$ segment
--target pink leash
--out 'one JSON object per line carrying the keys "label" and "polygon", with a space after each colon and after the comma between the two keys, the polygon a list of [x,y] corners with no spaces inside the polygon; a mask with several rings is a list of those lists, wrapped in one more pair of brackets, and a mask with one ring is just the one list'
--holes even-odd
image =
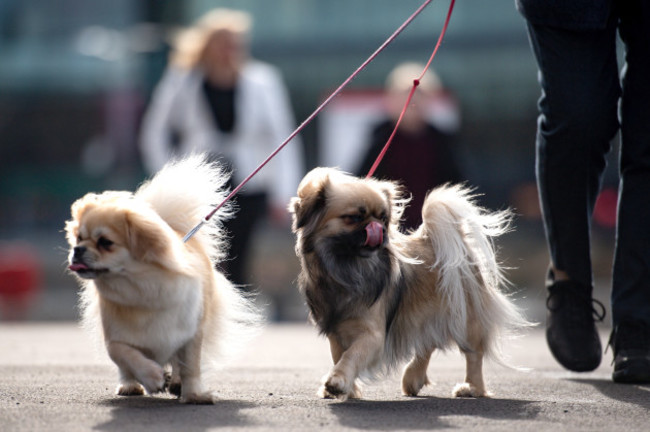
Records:
{"label": "pink leash", "polygon": [[417,87],[429,68],[440,46],[447,29],[451,16],[455,2],[455,0],[451,0],[447,16],[443,27],[433,52],[419,77],[413,80],[413,85],[406,100],[405,104],[399,116],[395,126],[389,138],[367,174],[366,178],[372,177],[378,166],[382,160],[391,144],[394,137],[416,90]]}
{"label": "pink leash", "polygon": [[[193,228],[183,237],[183,242],[186,242],[194,236],[205,223],[209,221],[220,208],[229,200],[238,193],[249,180],[253,177],[272,159],[326,107],[351,81],[391,43],[398,37],[401,33],[424,9],[433,0],[425,0],[423,4],[374,52],[308,117],[298,127],[287,139],[283,142],[250,174],[237,186],[232,190],[230,194],[209,213]],[[420,80],[430,65],[440,45],[447,28],[453,8],[455,0],[451,0],[449,11],[444,25],[433,53],[422,74],[418,79],[414,80],[414,84],[403,110],[399,118],[394,131],[368,174],[368,177],[372,175],[386,152],[408,106],[416,88]]]}

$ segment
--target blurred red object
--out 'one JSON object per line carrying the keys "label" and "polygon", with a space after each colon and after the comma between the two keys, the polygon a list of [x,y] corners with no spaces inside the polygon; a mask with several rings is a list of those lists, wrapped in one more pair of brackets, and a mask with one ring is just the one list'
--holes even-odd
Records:
{"label": "blurred red object", "polygon": [[602,190],[599,195],[596,202],[593,215],[594,220],[602,227],[612,229],[616,227],[617,213],[618,190],[614,187],[607,187]]}
{"label": "blurred red object", "polygon": [[5,244],[0,247],[0,318],[7,320],[14,320],[25,319],[41,288],[42,276],[42,265],[37,253],[30,247],[20,244]]}

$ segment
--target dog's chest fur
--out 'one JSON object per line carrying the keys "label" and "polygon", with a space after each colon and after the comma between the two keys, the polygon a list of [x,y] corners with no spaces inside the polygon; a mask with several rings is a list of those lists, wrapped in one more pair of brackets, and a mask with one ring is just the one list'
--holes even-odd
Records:
{"label": "dog's chest fur", "polygon": [[[157,302],[150,297],[146,301],[146,305],[139,302],[118,303],[101,294],[105,289],[100,291],[101,316],[103,330],[106,341],[119,341],[141,349],[158,362],[165,363],[182,346],[195,336],[198,328],[202,311],[202,294],[196,280],[178,278],[176,286],[172,284],[173,290],[166,286],[161,288],[157,299],[164,299]],[[151,287],[144,291],[151,295]],[[134,290],[133,285],[129,291]]]}
{"label": "dog's chest fur", "polygon": [[388,250],[384,249],[375,252],[372,256],[364,257],[352,254],[341,254],[326,241],[316,245],[313,252],[303,255],[303,270],[299,279],[300,286],[306,298],[312,320],[316,323],[323,334],[328,334],[333,332],[340,321],[360,316],[380,298],[391,282],[392,259]]}

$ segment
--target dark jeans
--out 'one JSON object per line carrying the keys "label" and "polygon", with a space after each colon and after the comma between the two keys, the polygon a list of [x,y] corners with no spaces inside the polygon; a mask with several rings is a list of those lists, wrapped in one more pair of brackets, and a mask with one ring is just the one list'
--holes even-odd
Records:
{"label": "dark jeans", "polygon": [[[225,224],[230,244],[228,253],[228,257],[221,265],[222,269],[233,283],[240,285],[250,284],[251,280],[250,275],[247,271],[254,231],[260,221],[264,219],[267,213],[267,196],[264,192],[254,194],[243,194],[235,196],[235,200],[237,211],[233,219],[229,220]],[[241,286],[245,290],[249,290],[251,286]]]}
{"label": "dark jeans", "polygon": [[[612,307],[614,325],[625,318],[636,318],[650,322],[650,4],[642,0],[618,1],[607,29],[592,31],[571,31],[528,23],[530,39],[539,66],[542,95],[539,102],[540,115],[538,123],[536,172],[548,245],[553,266],[568,273],[570,279],[592,286],[592,270],[590,256],[590,222],[612,140],[620,128],[621,138],[619,201],[615,258],[613,274]],[[617,29],[625,45],[625,67],[620,81],[616,55],[616,37]]]}

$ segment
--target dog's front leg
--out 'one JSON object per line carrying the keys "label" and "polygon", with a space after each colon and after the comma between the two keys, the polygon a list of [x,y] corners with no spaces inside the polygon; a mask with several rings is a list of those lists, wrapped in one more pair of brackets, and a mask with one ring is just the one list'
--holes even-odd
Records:
{"label": "dog's front leg", "polygon": [[[335,342],[335,346],[331,346],[335,364],[332,370],[325,380],[323,387],[320,392],[323,397],[333,396],[345,401],[349,397],[360,397],[359,391],[355,384],[359,374],[377,362],[383,349],[385,335],[383,331],[383,327],[372,321],[366,322],[359,320],[351,320],[340,325],[336,335],[331,335],[330,340],[338,338]],[[340,353],[340,358],[336,362],[336,353]]]}
{"label": "dog's front leg", "polygon": [[181,387],[180,392],[180,402],[190,404],[214,404],[216,399],[212,392],[204,391],[201,379],[201,356],[202,336],[198,334],[178,351],[178,362]]}
{"label": "dog's front leg", "polygon": [[152,394],[163,391],[165,383],[165,377],[163,367],[154,361],[148,358],[138,349],[127,344],[113,341],[107,343],[107,350],[110,357],[120,370],[120,385],[117,390],[118,395],[132,395],[143,394],[138,389],[137,381],[146,389],[147,393]]}
{"label": "dog's front leg", "polygon": [[122,368],[119,368],[120,381],[115,394],[122,396],[140,396],[145,394],[145,389],[130,372]]}
{"label": "dog's front leg", "polygon": [[[330,349],[334,366],[340,361],[344,351],[336,336],[332,334],[327,337],[330,343]],[[356,380],[353,384],[352,389],[348,395],[349,398],[355,398],[357,399],[362,397],[362,393]],[[318,395],[323,398],[335,398],[336,396],[328,391],[324,383],[318,391]],[[327,374],[323,381],[325,382],[329,378],[330,374]]]}

